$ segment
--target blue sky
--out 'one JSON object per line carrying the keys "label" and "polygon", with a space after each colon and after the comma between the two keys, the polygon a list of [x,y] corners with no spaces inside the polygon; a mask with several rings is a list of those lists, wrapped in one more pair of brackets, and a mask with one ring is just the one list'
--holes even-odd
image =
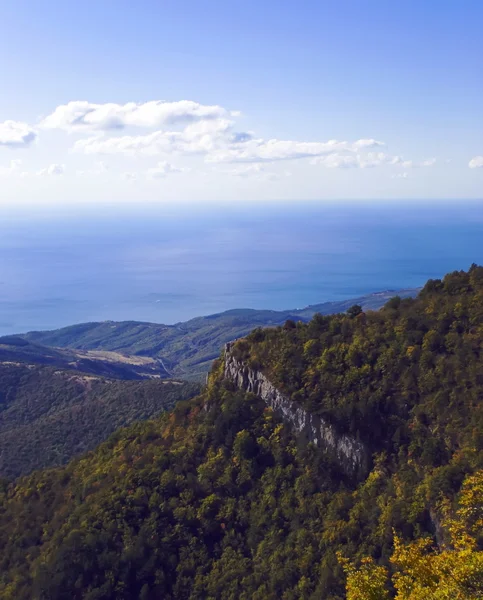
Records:
{"label": "blue sky", "polygon": [[278,2],[111,1],[74,3],[21,1],[0,3],[0,160],[1,202],[5,204],[26,202],[173,201],[310,199],[483,198],[483,35],[483,3],[478,0],[399,2],[369,0]]}

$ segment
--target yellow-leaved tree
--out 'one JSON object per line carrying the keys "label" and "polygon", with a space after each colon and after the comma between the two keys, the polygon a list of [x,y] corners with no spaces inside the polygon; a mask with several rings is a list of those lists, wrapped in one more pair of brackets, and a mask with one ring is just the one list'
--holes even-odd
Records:
{"label": "yellow-leaved tree", "polygon": [[435,548],[433,540],[429,538],[422,538],[405,545],[396,534],[394,542],[394,550],[391,558],[392,576],[384,566],[377,565],[371,558],[364,559],[358,568],[340,555],[339,557],[347,576],[347,600],[388,600],[392,598],[396,600],[483,600],[483,552],[480,548],[483,540],[483,470],[465,479],[459,497],[458,507],[454,516],[450,516],[449,502],[443,505],[443,528],[448,538],[448,543],[439,549]]}

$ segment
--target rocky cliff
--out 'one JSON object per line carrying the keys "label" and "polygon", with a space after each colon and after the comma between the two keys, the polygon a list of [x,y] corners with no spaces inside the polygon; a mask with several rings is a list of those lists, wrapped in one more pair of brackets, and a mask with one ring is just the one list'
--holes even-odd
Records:
{"label": "rocky cliff", "polygon": [[350,477],[361,479],[368,473],[370,466],[370,457],[368,451],[361,442],[346,434],[338,432],[335,427],[322,418],[307,411],[278,390],[262,372],[252,369],[234,356],[232,349],[234,345],[230,343],[225,346],[225,353],[224,376],[235,383],[239,388],[261,397],[265,402],[269,406],[281,416],[283,420],[291,425],[295,431],[325,451],[331,458],[337,462],[343,472]]}

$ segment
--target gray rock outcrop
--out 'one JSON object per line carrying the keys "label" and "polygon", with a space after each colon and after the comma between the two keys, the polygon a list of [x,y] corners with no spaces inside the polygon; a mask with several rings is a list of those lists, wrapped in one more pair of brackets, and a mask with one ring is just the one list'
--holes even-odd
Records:
{"label": "gray rock outcrop", "polygon": [[224,377],[230,380],[240,389],[257,395],[300,435],[304,436],[308,442],[312,442],[328,454],[339,466],[344,473],[352,478],[361,479],[367,475],[370,467],[370,457],[368,451],[362,443],[349,435],[338,432],[334,426],[319,416],[311,413],[282,393],[275,387],[261,371],[254,370],[235,357],[232,351],[233,344],[229,343],[225,347]]}

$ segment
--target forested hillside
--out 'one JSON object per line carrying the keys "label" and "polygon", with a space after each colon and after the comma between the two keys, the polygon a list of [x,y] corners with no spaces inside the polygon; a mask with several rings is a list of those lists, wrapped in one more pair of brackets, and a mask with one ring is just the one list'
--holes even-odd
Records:
{"label": "forested hillside", "polygon": [[[101,350],[118,352],[124,354],[149,357],[161,359],[161,366],[168,370],[166,376],[189,377],[204,380],[213,360],[218,357],[221,349],[225,343],[244,336],[257,327],[274,326],[282,324],[289,318],[308,322],[316,313],[331,314],[344,311],[356,302],[367,309],[379,309],[395,292],[385,291],[350,300],[324,303],[303,308],[283,311],[267,310],[237,309],[211,315],[198,317],[185,322],[169,325],[131,321],[117,322],[84,323],[63,328],[58,330],[31,332],[22,336],[29,341],[53,347],[59,347],[85,351]],[[410,297],[417,294],[418,289],[406,289],[399,292],[402,297]]]}
{"label": "forested hillside", "polygon": [[64,464],[74,456],[94,448],[118,428],[137,421],[153,417],[173,407],[177,401],[189,399],[199,392],[199,385],[192,383],[167,380],[135,381],[123,381],[103,378],[89,374],[64,370],[42,365],[2,363],[0,367],[0,477],[13,477],[40,468]]}
{"label": "forested hillside", "polygon": [[483,451],[483,268],[474,266],[468,273],[460,272],[449,274],[441,281],[429,280],[417,299],[392,298],[380,312],[363,312],[360,306],[352,306],[346,315],[317,316],[307,325],[289,321],[281,328],[256,331],[234,345],[234,351],[252,367],[262,370],[273,384],[307,409],[326,418],[341,430],[358,436],[375,451],[398,452],[403,448],[422,465],[433,467],[446,463],[453,454],[466,445]]}
{"label": "forested hillside", "polygon": [[145,600],[166,599],[295,600],[482,599],[483,587],[483,268],[473,266],[468,273],[459,272],[426,284],[417,300],[392,299],[381,312],[365,312],[355,305],[345,315],[317,316],[308,324],[285,323],[282,328],[258,330],[232,348],[245,368],[261,373],[297,405],[319,415],[337,431],[360,441],[372,454],[370,471],[362,481],[355,481],[319,448],[297,437],[279,414],[254,395],[244,393],[224,377],[224,358],[215,365],[205,392],[155,421],[141,423],[116,433],[96,450],[62,468],[43,471],[2,486],[0,493],[0,597],[10,600],[79,599]]}

